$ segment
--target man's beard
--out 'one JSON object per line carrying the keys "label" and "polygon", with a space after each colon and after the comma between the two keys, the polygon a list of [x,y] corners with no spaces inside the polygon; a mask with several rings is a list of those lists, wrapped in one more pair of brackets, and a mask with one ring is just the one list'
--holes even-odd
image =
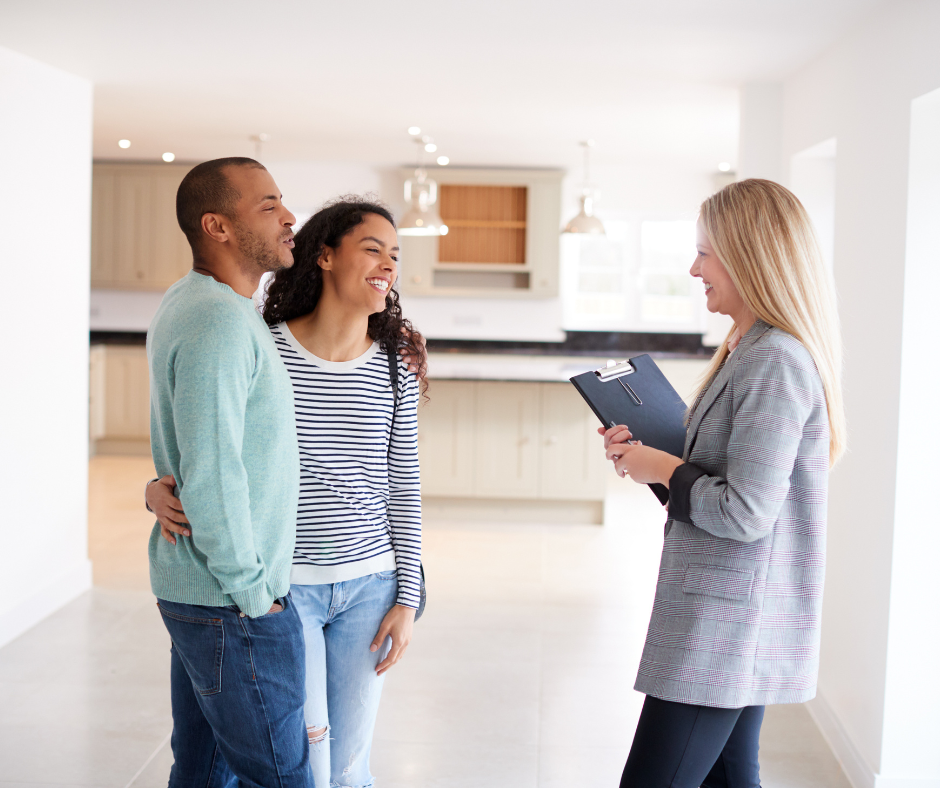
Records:
{"label": "man's beard", "polygon": [[280,256],[279,248],[283,239],[279,239],[275,242],[269,241],[254,233],[244,223],[238,223],[236,227],[237,235],[237,245],[246,271],[257,273],[274,272],[291,266],[293,261],[285,262]]}

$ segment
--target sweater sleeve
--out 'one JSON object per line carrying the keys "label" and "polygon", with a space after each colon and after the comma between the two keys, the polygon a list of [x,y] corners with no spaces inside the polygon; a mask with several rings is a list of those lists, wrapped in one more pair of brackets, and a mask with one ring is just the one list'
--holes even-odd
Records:
{"label": "sweater sleeve", "polygon": [[264,615],[270,608],[275,596],[268,586],[266,567],[255,546],[250,510],[248,480],[242,457],[247,401],[256,365],[256,347],[244,326],[216,315],[208,315],[203,328],[197,335],[187,337],[172,358],[174,424],[180,452],[180,498],[190,523],[193,548],[205,556],[207,568],[240,609],[252,618]]}
{"label": "sweater sleeve", "polygon": [[[693,479],[694,467],[687,471],[686,483],[690,488],[689,522],[718,537],[751,542],[770,535],[790,488],[790,480],[804,434],[804,429],[821,394],[821,385],[814,365],[806,353],[798,355],[790,348],[754,348],[739,364],[729,385],[733,387],[732,414],[727,450],[727,471],[724,477],[702,473]],[[676,494],[684,488],[681,482]]]}
{"label": "sweater sleeve", "polygon": [[396,604],[417,609],[419,605],[420,589],[421,533],[421,499],[417,439],[417,409],[419,394],[417,377],[405,369],[403,363],[399,362],[399,403],[390,439],[388,461],[389,491],[389,515],[391,535],[396,555],[399,591]]}

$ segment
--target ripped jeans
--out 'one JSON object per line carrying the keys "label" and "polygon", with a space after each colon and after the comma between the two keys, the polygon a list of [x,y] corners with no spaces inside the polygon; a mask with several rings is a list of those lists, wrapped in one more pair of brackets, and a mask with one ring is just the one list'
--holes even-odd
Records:
{"label": "ripped jeans", "polygon": [[303,626],[306,654],[306,699],[304,714],[308,731],[326,728],[328,732],[310,744],[310,758],[316,788],[335,786],[365,788],[373,785],[369,762],[373,734],[384,678],[376,675],[375,668],[387,655],[391,643],[389,638],[374,654],[369,649],[384,617],[396,602],[398,586],[396,571],[386,571],[332,584],[291,586],[291,594]]}

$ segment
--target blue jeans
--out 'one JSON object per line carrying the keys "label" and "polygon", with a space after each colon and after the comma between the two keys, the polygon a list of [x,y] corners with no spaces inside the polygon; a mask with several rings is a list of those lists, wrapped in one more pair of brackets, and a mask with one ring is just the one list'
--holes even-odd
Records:
{"label": "blue jeans", "polygon": [[621,779],[620,788],[760,788],[758,755],[760,730],[764,714],[764,706],[752,706],[741,708],[716,708],[679,703],[646,696],[629,756]]}
{"label": "blue jeans", "polygon": [[375,653],[369,650],[384,617],[396,602],[398,586],[396,572],[387,571],[333,584],[311,585],[292,585],[291,592],[301,619],[306,645],[306,703],[304,711],[308,729],[327,728],[328,733],[309,747],[316,788],[335,786],[363,788],[374,785],[369,766],[372,739],[384,678],[376,675],[376,666],[387,656],[391,643],[389,638]]}
{"label": "blue jeans", "polygon": [[233,607],[205,607],[158,600],[159,609],[171,639],[171,694],[173,721],[171,744],[175,762],[170,773],[169,788],[228,788],[235,785],[262,788],[314,788],[309,763],[309,748],[303,719],[304,643],[297,611],[289,596],[279,600],[285,610],[253,619],[242,615]]}

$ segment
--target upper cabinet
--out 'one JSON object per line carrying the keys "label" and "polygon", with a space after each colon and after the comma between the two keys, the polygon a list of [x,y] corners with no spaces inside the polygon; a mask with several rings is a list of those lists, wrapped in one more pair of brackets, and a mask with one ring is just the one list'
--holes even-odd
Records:
{"label": "upper cabinet", "polygon": [[91,287],[106,289],[164,290],[188,272],[192,264],[192,255],[188,244],[176,221],[175,208],[176,190],[191,165],[95,163],[93,169]]}
{"label": "upper cabinet", "polygon": [[[439,183],[439,212],[449,231],[445,236],[400,236],[401,265],[400,288],[407,295],[557,297],[559,281],[559,238],[561,218],[561,171],[531,170],[442,169],[429,169],[429,176]],[[411,176],[412,170],[402,170],[403,179]]]}

